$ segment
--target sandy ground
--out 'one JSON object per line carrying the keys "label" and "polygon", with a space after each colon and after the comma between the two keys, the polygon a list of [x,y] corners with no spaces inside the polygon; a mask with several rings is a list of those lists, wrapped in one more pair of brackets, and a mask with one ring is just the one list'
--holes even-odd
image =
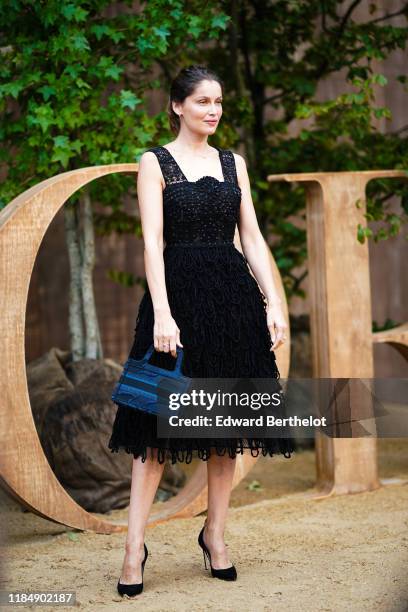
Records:
{"label": "sandy ground", "polygon": [[[288,612],[353,611],[407,612],[408,608],[408,486],[397,479],[408,483],[408,440],[379,440],[380,477],[390,483],[373,492],[328,498],[319,501],[305,499],[304,494],[311,491],[315,481],[314,454],[310,451],[297,452],[290,460],[280,457],[260,459],[253,470],[233,492],[226,535],[230,558],[237,568],[239,579],[231,584],[216,580],[204,568],[203,557],[196,540],[205,515],[189,519],[175,520],[147,529],[146,540],[149,551],[144,577],[145,591],[134,600],[121,599],[115,589],[123,558],[124,533],[107,536],[68,530],[23,510],[2,493],[0,497],[1,523],[8,533],[2,589],[63,589],[76,591],[77,607],[83,610],[99,610],[190,611],[249,610],[272,611],[284,609]],[[113,511],[109,518],[119,520],[127,517],[127,510]],[[256,479],[260,484],[260,489],[252,490],[247,486]],[[42,606],[31,609],[48,611],[55,608]]]}

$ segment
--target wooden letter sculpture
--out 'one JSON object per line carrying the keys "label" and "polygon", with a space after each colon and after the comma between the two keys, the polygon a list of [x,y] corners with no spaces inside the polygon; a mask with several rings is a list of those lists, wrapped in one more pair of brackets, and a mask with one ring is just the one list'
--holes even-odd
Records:
{"label": "wooden letter sculpture", "polygon": [[[2,314],[0,325],[0,454],[0,483],[6,491],[32,512],[55,522],[75,528],[92,530],[99,533],[107,533],[126,530],[126,525],[110,523],[84,510],[68,495],[51,470],[40,443],[31,410],[27,386],[25,359],[25,317],[30,279],[40,244],[53,218],[72,194],[91,181],[99,177],[118,172],[137,172],[139,164],[119,164],[84,168],[61,174],[46,180],[31,188],[13,200],[0,214],[0,310]],[[149,526],[170,518],[193,516],[206,509],[207,481],[205,462],[201,462],[193,475],[180,493],[161,505],[161,510],[149,516]],[[258,459],[246,453],[238,456],[233,486],[237,485]],[[287,377],[289,360],[289,339],[280,349],[277,358],[283,377]],[[284,292],[279,273],[271,257],[274,275],[281,297],[284,302]]]}
{"label": "wooden letter sculpture", "polygon": [[[408,323],[384,332],[372,333],[372,323],[368,245],[359,243],[356,236],[357,224],[366,225],[364,214],[366,210],[365,187],[371,179],[407,177],[404,171],[372,171],[268,175],[268,181],[306,182],[308,266],[310,280],[311,332],[313,363],[313,376],[319,378],[355,378],[370,379],[374,378],[373,359],[373,342],[387,342],[394,346],[408,359]],[[375,437],[331,438],[317,432],[316,437],[317,480],[318,498],[333,494],[351,493],[377,489],[380,485],[377,472],[377,446]],[[360,199],[360,208],[354,204]]]}

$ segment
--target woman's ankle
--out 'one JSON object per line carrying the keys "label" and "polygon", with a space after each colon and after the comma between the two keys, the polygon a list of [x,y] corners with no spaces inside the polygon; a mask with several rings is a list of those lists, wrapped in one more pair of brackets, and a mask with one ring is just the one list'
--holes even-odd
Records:
{"label": "woman's ankle", "polygon": [[130,541],[126,541],[125,546],[125,552],[129,554],[134,554],[138,552],[144,552],[144,539],[135,539]]}
{"label": "woman's ankle", "polygon": [[224,537],[224,533],[225,529],[223,525],[222,526],[216,523],[211,522],[207,519],[205,523],[205,532],[213,537],[215,537],[223,539]]}

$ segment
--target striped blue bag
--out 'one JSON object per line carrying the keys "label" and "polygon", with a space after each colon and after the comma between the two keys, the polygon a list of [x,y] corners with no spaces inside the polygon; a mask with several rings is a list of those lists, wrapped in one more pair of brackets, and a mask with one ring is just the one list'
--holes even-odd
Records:
{"label": "striped blue bag", "polygon": [[157,415],[166,415],[168,411],[168,400],[171,393],[181,394],[189,391],[193,380],[181,373],[181,364],[183,356],[183,349],[177,345],[177,358],[174,370],[170,370],[153,365],[148,362],[154,350],[154,344],[151,344],[141,359],[128,358],[124,365],[122,374],[112,393],[111,399],[116,403]]}

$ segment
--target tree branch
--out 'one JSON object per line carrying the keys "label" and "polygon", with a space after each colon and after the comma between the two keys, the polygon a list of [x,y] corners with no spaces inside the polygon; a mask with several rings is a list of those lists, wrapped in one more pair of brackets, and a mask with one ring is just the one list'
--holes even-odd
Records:
{"label": "tree branch", "polygon": [[369,25],[383,21],[399,15],[404,14],[408,11],[408,2],[402,9],[394,13],[388,13],[383,16],[367,22],[368,26]]}
{"label": "tree branch", "polygon": [[282,93],[276,94],[274,95],[264,99],[263,103],[264,105],[280,99],[283,98],[283,97],[286,92],[284,91],[280,92]]}
{"label": "tree branch", "polygon": [[320,3],[321,9],[321,25],[322,31],[323,31],[328,34],[329,33],[327,28],[326,15],[324,4],[325,3],[321,1]]}
{"label": "tree branch", "polygon": [[408,124],[404,126],[395,131],[388,133],[391,135],[397,135],[402,133],[408,129]]}
{"label": "tree branch", "polygon": [[354,0],[349,7],[342,18],[342,19],[339,26],[338,35],[341,36],[345,28],[345,27],[353,12],[362,1],[363,0]]}

